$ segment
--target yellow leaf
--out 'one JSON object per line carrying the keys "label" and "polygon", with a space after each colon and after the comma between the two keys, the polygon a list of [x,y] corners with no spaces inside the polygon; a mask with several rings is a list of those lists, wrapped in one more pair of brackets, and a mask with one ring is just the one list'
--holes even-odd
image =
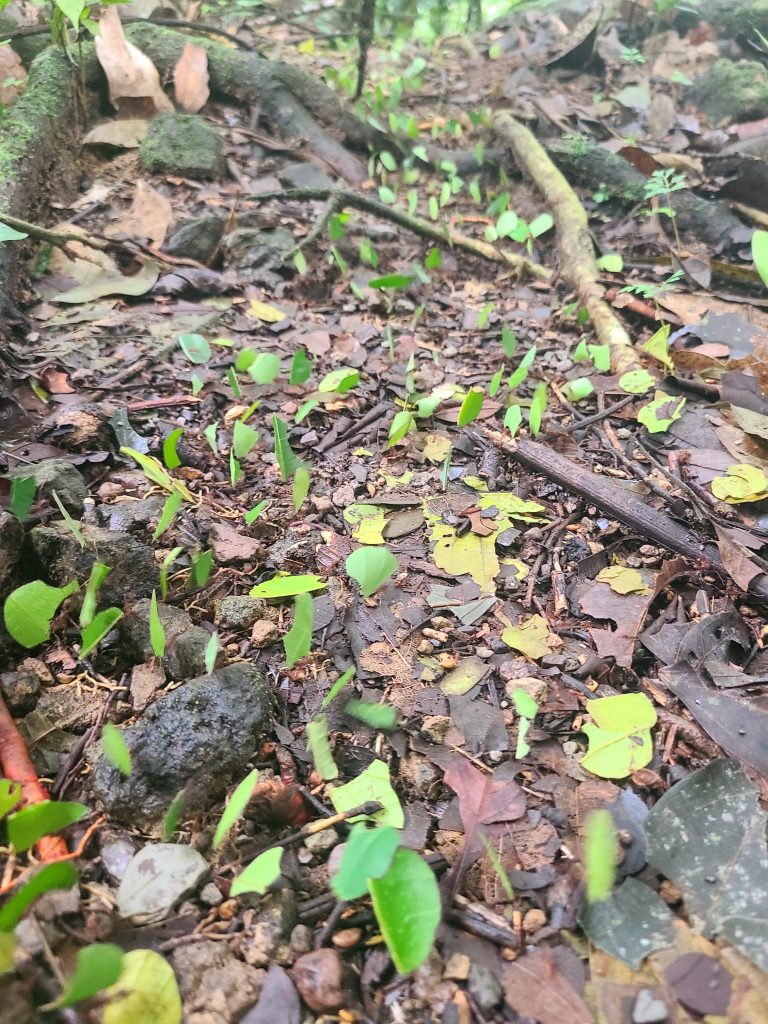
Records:
{"label": "yellow leaf", "polygon": [[346,508],[343,513],[344,520],[352,529],[352,537],[361,544],[370,545],[380,545],[385,543],[382,535],[382,531],[386,524],[385,512],[383,508],[374,504],[354,503]]}
{"label": "yellow leaf", "polygon": [[182,1024],[182,1003],[174,972],[168,961],[158,953],[148,949],[138,949],[126,953],[123,959],[123,969],[118,981],[103,993],[107,1000],[103,1010],[103,1024]]}
{"label": "yellow leaf", "polygon": [[646,588],[639,572],[633,568],[618,565],[604,568],[596,577],[599,582],[607,583],[615,593],[624,595],[635,592],[644,592]]}
{"label": "yellow leaf", "polygon": [[651,762],[653,751],[650,729],[657,721],[656,712],[648,697],[641,693],[632,693],[595,699],[589,702],[588,709],[594,723],[586,723],[581,729],[589,737],[589,749],[580,762],[582,767],[603,778],[624,778]]}
{"label": "yellow leaf", "polygon": [[478,492],[488,492],[488,486],[487,482],[479,477],[471,475],[462,477],[462,482],[467,486]]}
{"label": "yellow leaf", "polygon": [[454,696],[464,695],[474,688],[484,677],[490,668],[481,659],[475,656],[471,656],[461,660],[457,666],[446,674],[441,683],[442,692],[447,695]]}
{"label": "yellow leaf", "polygon": [[276,323],[285,319],[288,315],[286,312],[274,306],[252,299],[246,312],[249,317],[259,319],[265,322],[272,323]]}
{"label": "yellow leaf", "polygon": [[534,615],[515,626],[510,625],[502,632],[502,640],[512,649],[519,651],[530,660],[537,660],[551,653],[552,647],[550,640],[551,635],[546,621],[541,615]]}
{"label": "yellow leaf", "polygon": [[748,464],[736,464],[728,467],[726,477],[715,477],[711,482],[712,493],[715,497],[728,503],[746,503],[761,500],[767,496],[768,486],[768,480],[764,472],[760,469]]}
{"label": "yellow leaf", "polygon": [[447,435],[432,433],[426,435],[424,441],[423,454],[428,461],[435,463],[443,463],[452,447],[450,438]]}
{"label": "yellow leaf", "polygon": [[297,47],[298,52],[306,54],[313,54],[315,49],[315,42],[313,38],[309,38],[300,42]]}

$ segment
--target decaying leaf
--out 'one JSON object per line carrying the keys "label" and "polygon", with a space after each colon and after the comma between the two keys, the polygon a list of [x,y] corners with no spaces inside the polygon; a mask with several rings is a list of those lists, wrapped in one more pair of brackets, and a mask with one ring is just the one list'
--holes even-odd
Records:
{"label": "decaying leaf", "polygon": [[582,728],[589,739],[589,749],[580,762],[582,767],[603,778],[624,778],[650,762],[653,752],[650,730],[657,720],[656,711],[648,698],[642,693],[631,693],[591,700],[587,706],[594,723],[587,723]]}
{"label": "decaying leaf", "polygon": [[203,47],[192,43],[186,43],[174,70],[174,93],[177,102],[182,109],[189,113],[197,113],[204,107],[209,97],[209,81],[207,53]]}
{"label": "decaying leaf", "polygon": [[533,615],[516,625],[510,625],[502,632],[502,639],[511,649],[519,651],[532,661],[538,660],[551,652],[557,638],[550,632],[546,619],[539,615]]}
{"label": "decaying leaf", "polygon": [[606,583],[617,594],[626,594],[636,592],[643,592],[647,589],[638,570],[629,567],[616,565],[607,567],[600,571],[596,578],[599,582]]}
{"label": "decaying leaf", "polygon": [[458,665],[444,676],[441,682],[441,689],[446,695],[459,696],[469,692],[485,677],[489,668],[480,658],[473,656],[461,660]]}
{"label": "decaying leaf", "polygon": [[150,117],[161,111],[173,111],[173,105],[162,89],[158,72],[151,60],[133,45],[126,40],[117,7],[106,7],[99,19],[99,31],[94,40],[97,56],[107,78],[110,103],[124,115],[134,117]]}
{"label": "decaying leaf", "polygon": [[544,948],[531,951],[511,964],[504,966],[501,980],[506,1002],[523,1017],[532,1018],[543,1024],[592,1024],[593,1016],[582,998],[559,967],[555,949]]}

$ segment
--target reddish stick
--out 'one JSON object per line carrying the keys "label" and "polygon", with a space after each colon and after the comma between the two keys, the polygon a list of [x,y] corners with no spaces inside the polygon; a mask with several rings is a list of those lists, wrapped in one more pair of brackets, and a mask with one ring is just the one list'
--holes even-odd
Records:
{"label": "reddish stick", "polygon": [[[26,748],[26,744],[13,719],[2,697],[0,695],[0,767],[5,778],[21,784],[24,801],[29,804],[50,800],[48,792],[39,780]],[[68,855],[67,846],[63,839],[57,836],[44,836],[36,845],[37,853],[42,861],[46,862],[59,859]]]}

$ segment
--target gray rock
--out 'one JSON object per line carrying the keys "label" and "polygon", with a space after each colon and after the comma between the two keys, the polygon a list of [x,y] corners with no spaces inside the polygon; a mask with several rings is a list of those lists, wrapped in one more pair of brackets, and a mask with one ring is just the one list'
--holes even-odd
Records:
{"label": "gray rock", "polygon": [[652,989],[642,989],[638,994],[633,1008],[632,1017],[633,1024],[661,1024],[668,1019],[669,1012],[663,1000],[656,995]]}
{"label": "gray rock", "polygon": [[204,179],[216,177],[222,169],[222,137],[199,116],[172,112],[165,112],[154,117],[150,123],[147,134],[139,148],[139,158],[141,166],[150,173],[173,174],[195,179]]}
{"label": "gray rock", "polygon": [[192,892],[209,872],[208,864],[198,851],[189,846],[178,844],[161,843],[147,845],[134,855],[126,869],[117,891],[117,908],[121,917],[130,919],[136,923],[148,923],[162,920],[188,893]]}
{"label": "gray rock", "polygon": [[172,964],[178,980],[183,1002],[184,1020],[191,1021],[196,1019],[193,1014],[205,1014],[205,1020],[217,1024],[229,1024],[233,1021],[240,1020],[244,1012],[254,1005],[259,996],[264,978],[264,972],[244,963],[236,957],[227,944],[209,940],[179,947],[171,955]]}
{"label": "gray rock", "polygon": [[87,496],[86,486],[81,475],[73,464],[63,459],[48,459],[31,466],[24,466],[11,470],[8,474],[9,479],[32,477],[35,481],[38,495],[48,498],[51,494],[55,490],[63,506],[71,515],[78,517],[82,514],[83,504]]}
{"label": "gray rock", "polygon": [[114,605],[122,608],[126,600],[147,597],[159,586],[159,572],[152,549],[127,533],[111,531],[88,524],[81,526],[87,547],[81,548],[66,523],[57,520],[49,525],[34,528],[31,533],[31,541],[42,568],[44,581],[56,586],[62,586],[73,580],[86,581],[97,558],[112,569],[100,591],[100,606]]}
{"label": "gray rock", "polygon": [[189,221],[174,231],[170,238],[163,247],[164,251],[173,256],[192,259],[206,265],[219,246],[223,237],[226,226],[224,220],[215,214],[206,214]]}
{"label": "gray rock", "polygon": [[214,621],[220,628],[241,631],[249,629],[260,618],[264,615],[266,608],[265,601],[245,595],[233,595],[221,599],[215,602],[214,606],[215,616]]}
{"label": "gray rock", "polygon": [[227,264],[233,264],[241,268],[264,268],[279,267],[288,253],[295,247],[295,241],[290,231],[282,227],[271,230],[265,230],[250,228],[240,228],[227,235],[222,244]]}
{"label": "gray rock", "polygon": [[737,62],[723,58],[718,60],[703,74],[687,87],[683,95],[684,102],[693,104],[714,123],[726,119],[730,122],[739,122],[768,116],[768,73],[760,62],[742,60]]}
{"label": "gray rock", "polygon": [[129,532],[138,532],[147,530],[151,526],[155,526],[161,514],[165,499],[160,495],[150,495],[144,498],[120,500],[114,503],[97,506],[96,513],[98,524],[112,531]]}
{"label": "gray rock", "polygon": [[22,525],[16,517],[9,512],[2,510],[0,514],[0,588],[11,575],[20,557],[24,531]]}
{"label": "gray rock", "polygon": [[112,880],[119,883],[123,878],[136,852],[134,844],[127,836],[114,836],[102,837],[100,849],[102,864]]}
{"label": "gray rock", "polygon": [[0,689],[10,711],[15,715],[23,715],[33,710],[36,705],[41,689],[40,679],[33,673],[18,671],[12,671],[0,674]]}
{"label": "gray rock", "polygon": [[277,177],[286,188],[324,189],[333,188],[335,183],[323,170],[313,163],[295,163],[287,166],[277,173]]}
{"label": "gray rock", "polygon": [[188,682],[174,690],[161,694],[144,713],[139,723],[124,729],[123,734],[132,755],[133,771],[126,779],[102,756],[97,759],[92,779],[95,794],[113,819],[139,828],[158,824],[178,791],[185,789],[185,813],[206,806],[222,795],[230,783],[241,778],[259,737],[271,727],[271,698],[263,676],[252,664],[236,663]]}
{"label": "gray rock", "polygon": [[[193,624],[188,614],[177,607],[158,602],[158,614],[165,633],[165,654],[162,660],[168,676],[173,679],[182,679],[201,674],[205,668],[205,650],[211,635],[203,628]],[[120,624],[124,651],[135,663],[147,663],[153,656],[150,637],[150,599],[143,599],[136,602]]]}
{"label": "gray rock", "polygon": [[473,963],[470,969],[468,984],[468,991],[477,1003],[482,1012],[489,1013],[501,1000],[503,994],[500,982],[487,967],[479,963]]}
{"label": "gray rock", "polygon": [[294,958],[287,941],[297,923],[297,907],[295,891],[286,886],[279,893],[270,893],[261,901],[258,916],[243,941],[241,951],[246,962],[256,967],[266,967],[275,961],[279,962],[284,959],[288,962]]}

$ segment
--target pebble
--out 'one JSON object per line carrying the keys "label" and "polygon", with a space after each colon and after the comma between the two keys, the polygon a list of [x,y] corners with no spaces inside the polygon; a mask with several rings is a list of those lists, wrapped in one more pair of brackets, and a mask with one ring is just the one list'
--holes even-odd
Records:
{"label": "pebble", "polygon": [[632,1017],[633,1024],[661,1024],[668,1018],[668,1011],[664,1002],[655,995],[652,989],[642,989],[638,994],[633,1008]]}
{"label": "pebble", "polygon": [[205,906],[214,907],[222,905],[223,901],[223,895],[215,883],[209,881],[202,889],[200,893],[200,900]]}
{"label": "pebble", "polygon": [[335,933],[332,938],[333,945],[341,949],[349,949],[357,945],[362,940],[363,932],[361,928],[354,927],[340,930]]}
{"label": "pebble", "polygon": [[268,620],[259,620],[253,626],[251,637],[253,645],[258,648],[262,648],[270,645],[279,639],[280,632],[276,624]]}
{"label": "pebble", "polygon": [[451,955],[447,962],[442,976],[447,980],[458,981],[464,981],[468,979],[472,963],[470,957],[465,954],[456,952]]}
{"label": "pebble", "polygon": [[347,1001],[343,985],[343,964],[338,952],[330,948],[322,948],[304,954],[296,960],[292,972],[293,980],[300,995],[310,1009],[318,1013],[338,1011]]}
{"label": "pebble", "polygon": [[307,837],[304,841],[303,845],[311,852],[315,855],[324,853],[329,851],[335,847],[340,839],[334,828],[330,828],[318,832]]}
{"label": "pebble", "polygon": [[533,934],[545,925],[547,921],[547,916],[542,910],[535,908],[526,912],[523,918],[522,923],[523,930],[528,934]]}
{"label": "pebble", "polygon": [[307,925],[299,924],[293,928],[290,938],[290,948],[297,954],[301,955],[311,951],[313,938],[311,929]]}

